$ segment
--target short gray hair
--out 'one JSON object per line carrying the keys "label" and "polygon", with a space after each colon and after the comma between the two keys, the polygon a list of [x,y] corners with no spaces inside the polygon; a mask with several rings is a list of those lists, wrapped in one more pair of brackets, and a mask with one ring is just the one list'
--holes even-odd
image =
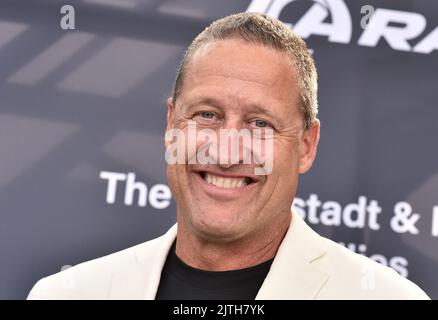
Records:
{"label": "short gray hair", "polygon": [[173,105],[176,105],[176,100],[181,93],[184,75],[191,58],[197,49],[206,44],[215,41],[235,38],[250,42],[264,45],[286,53],[290,56],[298,72],[298,83],[300,92],[299,99],[300,107],[304,122],[304,126],[307,130],[317,117],[318,111],[317,88],[317,73],[314,61],[304,41],[289,28],[279,20],[264,14],[245,12],[231,15],[215,21],[197,36],[190,45],[186,51],[178,69],[172,94]]}

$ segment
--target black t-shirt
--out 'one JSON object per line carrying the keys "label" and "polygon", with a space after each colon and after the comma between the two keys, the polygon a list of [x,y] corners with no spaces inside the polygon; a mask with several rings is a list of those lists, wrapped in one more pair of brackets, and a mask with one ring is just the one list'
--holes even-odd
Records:
{"label": "black t-shirt", "polygon": [[175,254],[175,242],[170,251],[163,269],[159,286],[156,298],[158,300],[184,300],[188,299],[201,300],[224,300],[228,299],[235,300],[254,300],[271,266],[273,259],[252,267],[237,270],[218,272],[205,271],[191,267],[186,264]]}

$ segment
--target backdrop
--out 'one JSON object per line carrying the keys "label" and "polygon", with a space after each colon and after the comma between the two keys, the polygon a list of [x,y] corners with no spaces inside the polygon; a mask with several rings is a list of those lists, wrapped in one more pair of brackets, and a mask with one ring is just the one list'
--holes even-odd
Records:
{"label": "backdrop", "polygon": [[389,266],[418,284],[433,298],[438,298],[438,161],[437,137],[438,121],[438,2],[430,0],[353,1],[339,0],[206,1],[108,0],[55,1],[1,0],[0,9],[0,299],[23,299],[37,280],[72,265],[117,251],[161,235],[175,222],[175,205],[167,186],[163,145],[166,110],[165,101],[169,94],[177,65],[185,49],[194,37],[215,19],[239,11],[260,11],[278,17],[305,38],[314,55],[319,70],[321,138],[317,159],[311,171],[301,178],[295,206],[313,229],[357,252]]}

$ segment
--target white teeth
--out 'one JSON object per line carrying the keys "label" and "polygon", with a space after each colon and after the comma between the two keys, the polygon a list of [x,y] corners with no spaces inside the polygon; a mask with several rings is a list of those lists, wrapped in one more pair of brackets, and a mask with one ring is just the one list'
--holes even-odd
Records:
{"label": "white teeth", "polygon": [[205,181],[218,187],[225,188],[240,188],[245,186],[248,184],[245,182],[245,178],[229,178],[221,177],[205,173],[204,178]]}

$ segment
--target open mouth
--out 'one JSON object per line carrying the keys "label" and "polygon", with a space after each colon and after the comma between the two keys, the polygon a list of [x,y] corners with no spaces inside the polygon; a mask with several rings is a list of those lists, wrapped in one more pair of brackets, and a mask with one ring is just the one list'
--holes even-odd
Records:
{"label": "open mouth", "polygon": [[230,189],[237,188],[243,188],[249,185],[258,182],[250,177],[227,177],[216,175],[205,171],[201,171],[196,173],[198,173],[202,179],[208,183],[220,188]]}

